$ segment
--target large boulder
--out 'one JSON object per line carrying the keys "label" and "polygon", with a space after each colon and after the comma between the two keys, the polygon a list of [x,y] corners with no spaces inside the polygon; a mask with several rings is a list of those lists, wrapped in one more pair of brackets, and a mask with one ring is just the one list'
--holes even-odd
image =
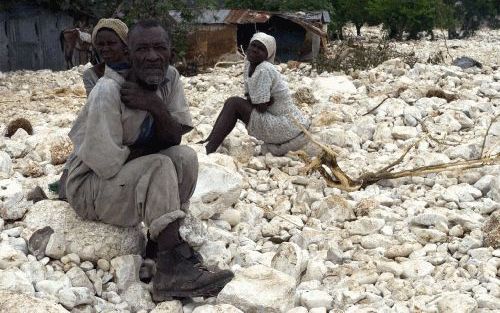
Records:
{"label": "large boulder", "polygon": [[27,228],[23,231],[23,237],[29,238],[33,232],[44,227],[49,226],[57,233],[63,234],[65,239],[65,253],[77,253],[82,260],[96,261],[100,259],[110,260],[117,256],[131,254],[142,254],[145,244],[145,238],[144,233],[140,226],[127,228],[110,225],[99,222],[85,220],[79,217],[69,205],[68,203],[61,201],[44,200],[33,205],[25,215],[24,220]]}
{"label": "large boulder", "polygon": [[235,171],[214,163],[200,162],[199,167],[199,173],[197,185],[191,200],[190,211],[193,216],[202,219],[208,219],[216,213],[220,213],[226,209],[230,208],[239,198],[242,187],[242,177]]}
{"label": "large boulder", "polygon": [[259,264],[244,269],[237,273],[232,281],[227,284],[217,297],[217,302],[222,303],[231,304],[245,312],[257,312],[276,313],[285,312],[294,307],[294,292],[296,282],[294,278],[277,270]]}
{"label": "large boulder", "polygon": [[65,313],[69,312],[60,305],[48,300],[37,298],[26,294],[22,294],[10,292],[0,291],[0,313],[20,313],[33,312],[56,313]]}
{"label": "large boulder", "polygon": [[314,89],[314,97],[321,101],[325,102],[329,102],[330,97],[333,95],[338,95],[353,94],[357,92],[356,88],[352,81],[346,76],[331,76],[329,77],[319,77],[315,78],[313,83]]}

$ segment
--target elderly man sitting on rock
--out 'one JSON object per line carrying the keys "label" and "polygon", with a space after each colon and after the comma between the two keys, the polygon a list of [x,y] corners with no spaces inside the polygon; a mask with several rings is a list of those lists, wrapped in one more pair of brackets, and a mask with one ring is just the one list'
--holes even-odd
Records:
{"label": "elderly man sitting on rock", "polygon": [[180,223],[183,218],[196,185],[198,170],[198,161],[195,151],[186,146],[180,146],[181,136],[193,127],[178,71],[169,65],[171,47],[168,32],[155,21],[142,21],[130,28],[128,40],[130,70],[125,79],[107,66],[103,75],[88,97],[89,111],[84,124],[71,136],[77,157],[71,161],[66,185],[68,201],[75,211],[84,218],[126,227],[143,222],[149,227],[151,238],[157,242],[157,271],[153,279],[153,298],[157,301],[178,297],[215,296],[234,275],[229,271],[210,272],[199,266],[200,259],[190,246],[181,239],[179,232]]}

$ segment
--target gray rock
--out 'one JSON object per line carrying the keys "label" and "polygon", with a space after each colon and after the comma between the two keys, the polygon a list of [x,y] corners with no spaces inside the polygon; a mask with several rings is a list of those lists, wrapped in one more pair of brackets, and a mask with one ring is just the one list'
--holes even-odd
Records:
{"label": "gray rock", "polygon": [[482,196],[481,191],[474,187],[467,184],[461,184],[457,185],[453,185],[447,188],[447,189],[442,195],[444,200],[452,202],[466,202],[473,201],[478,198]]}
{"label": "gray rock", "polygon": [[437,213],[429,212],[427,213],[423,213],[416,216],[411,219],[411,223],[416,225],[429,226],[434,226],[438,224],[447,224],[447,219],[444,215]]}
{"label": "gray rock", "polygon": [[0,217],[6,220],[17,220],[22,218],[27,210],[26,206],[21,204],[23,197],[23,190],[22,186],[18,181],[9,179],[0,180]]}
{"label": "gray rock", "polygon": [[216,213],[220,213],[229,208],[239,199],[242,186],[242,177],[236,172],[214,163],[200,162],[199,167],[199,173],[197,185],[193,195],[190,200],[191,203],[189,209],[190,213],[195,217],[203,219],[208,219]]}
{"label": "gray rock", "polygon": [[0,311],[7,313],[25,313],[32,312],[55,313],[66,313],[69,312],[62,307],[63,306],[57,304],[52,301],[36,298],[27,294],[10,292],[0,291]]}
{"label": "gray rock", "polygon": [[78,254],[82,260],[96,261],[101,258],[109,260],[118,255],[133,254],[141,254],[145,245],[145,240],[144,235],[139,226],[128,228],[124,228],[93,221],[83,220],[77,215],[67,202],[60,201],[44,200],[33,205],[25,216],[24,221],[28,229],[26,236],[29,237],[29,232],[48,226],[52,227],[55,233],[60,233],[64,234],[66,241],[66,251]]}
{"label": "gray rock", "polygon": [[234,279],[226,285],[217,298],[217,304],[225,303],[233,305],[244,312],[261,311],[272,313],[284,312],[293,307],[294,299],[295,279],[288,275],[268,267],[261,265],[255,265],[237,272]]}
{"label": "gray rock", "polygon": [[222,241],[208,241],[203,245],[202,245],[198,251],[202,256],[204,265],[210,268],[224,268],[231,260],[231,253],[226,247],[226,243]]}
{"label": "gray rock", "polygon": [[0,290],[9,291],[17,293],[22,293],[34,295],[35,291],[30,279],[25,273],[18,268],[14,267],[15,268],[10,268],[6,270],[0,270]]}
{"label": "gray rock", "polygon": [[55,232],[50,226],[45,226],[45,227],[38,229],[32,233],[28,241],[28,247],[31,254],[32,254],[39,260],[45,257],[45,251],[51,235]]}
{"label": "gray rock", "polygon": [[416,138],[418,135],[417,129],[415,127],[407,126],[394,126],[392,130],[392,135],[394,139],[400,139],[405,140],[413,138]]}
{"label": "gray rock", "polygon": [[142,262],[141,256],[137,255],[126,255],[118,257],[111,260],[111,267],[114,272],[115,276],[115,282],[117,285],[119,291],[124,291],[133,283],[139,282],[139,273]]}
{"label": "gray rock", "polygon": [[133,311],[145,310],[149,311],[156,307],[152,300],[149,291],[145,288],[141,282],[133,282],[120,296],[128,303],[129,303]]}
{"label": "gray rock", "polygon": [[71,281],[73,287],[83,287],[87,288],[92,291],[94,291],[93,285],[83,270],[79,267],[75,266],[65,273]]}
{"label": "gray rock", "polygon": [[363,217],[355,221],[351,222],[346,222],[343,227],[352,235],[367,235],[375,233],[379,230],[385,225],[385,221],[383,219]]}

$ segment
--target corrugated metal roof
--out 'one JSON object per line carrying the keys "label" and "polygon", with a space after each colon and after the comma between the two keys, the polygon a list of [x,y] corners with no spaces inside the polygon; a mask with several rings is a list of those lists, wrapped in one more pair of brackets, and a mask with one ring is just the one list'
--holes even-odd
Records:
{"label": "corrugated metal roof", "polygon": [[272,15],[271,13],[267,12],[256,11],[246,10],[231,10],[230,14],[226,18],[227,23],[239,24],[254,23],[264,23],[268,21]]}
{"label": "corrugated metal roof", "polygon": [[[202,10],[195,20],[196,23],[203,24],[235,24],[258,23],[265,23],[274,15],[278,15],[286,18],[287,17],[291,19],[300,20],[307,23],[315,22],[322,23],[330,23],[330,17],[327,11],[305,12],[271,12],[235,9],[231,10],[225,9],[220,10]],[[181,12],[172,10],[168,13],[173,17],[175,21],[180,22],[182,21]]]}

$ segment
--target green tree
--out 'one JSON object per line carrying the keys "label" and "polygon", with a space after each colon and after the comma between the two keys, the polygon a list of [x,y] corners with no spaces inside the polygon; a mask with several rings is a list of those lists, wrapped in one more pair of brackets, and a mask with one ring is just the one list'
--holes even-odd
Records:
{"label": "green tree", "polygon": [[236,8],[245,9],[259,10],[272,11],[305,11],[324,10],[328,10],[331,8],[331,4],[329,0],[224,0],[225,7],[229,8],[238,9]]}
{"label": "green tree", "polygon": [[407,0],[403,1],[399,0],[369,0],[368,7],[371,16],[383,23],[384,27],[388,32],[389,38],[403,39],[405,32],[408,34],[408,39],[415,39],[420,31],[426,31],[432,35],[433,28],[441,24],[446,23],[446,15],[450,14],[448,7],[442,0],[415,0],[411,1]]}
{"label": "green tree", "polygon": [[346,22],[350,21],[354,24],[356,28],[357,36],[361,36],[361,27],[366,23],[370,21],[369,13],[368,8],[368,0],[360,0],[356,1],[348,0],[336,0],[332,1],[333,13],[333,17],[336,19],[335,24],[339,33],[339,37],[342,37],[342,28]]}
{"label": "green tree", "polygon": [[[450,38],[463,37],[471,36],[484,23],[488,21],[493,21],[500,12],[500,2],[497,0],[464,0],[460,1],[450,0],[445,0],[448,5],[453,7],[454,22],[449,29],[449,34]],[[461,29],[461,34],[457,31]]]}

